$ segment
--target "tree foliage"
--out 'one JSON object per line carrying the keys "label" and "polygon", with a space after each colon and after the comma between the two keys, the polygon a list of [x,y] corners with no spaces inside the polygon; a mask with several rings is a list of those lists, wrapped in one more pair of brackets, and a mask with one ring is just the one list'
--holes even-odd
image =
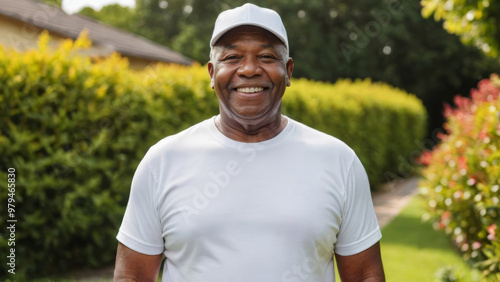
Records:
{"label": "tree foliage", "polygon": [[422,0],[423,7],[422,14],[426,17],[434,16],[435,20],[444,20],[443,27],[451,33],[460,35],[465,42],[470,43],[478,47],[488,54],[495,56],[499,55],[500,47],[500,2],[495,0]]}
{"label": "tree foliage", "polygon": [[138,33],[139,30],[137,26],[138,18],[137,20],[137,15],[134,9],[128,7],[124,7],[118,4],[113,4],[104,6],[101,10],[97,11],[90,7],[85,7],[77,13],[89,17],[108,24],[121,29],[126,30],[133,33]]}
{"label": "tree foliage", "polygon": [[62,7],[62,0],[37,0],[35,1],[47,4],[60,8]]}
{"label": "tree foliage", "polygon": [[163,0],[136,0],[136,5],[140,20],[139,26],[142,31],[141,35],[161,43],[194,59],[202,63],[207,62],[209,57],[209,43],[215,20],[218,14],[224,10],[238,6],[246,1],[233,1],[229,4],[219,1],[187,0],[169,0],[168,2]]}

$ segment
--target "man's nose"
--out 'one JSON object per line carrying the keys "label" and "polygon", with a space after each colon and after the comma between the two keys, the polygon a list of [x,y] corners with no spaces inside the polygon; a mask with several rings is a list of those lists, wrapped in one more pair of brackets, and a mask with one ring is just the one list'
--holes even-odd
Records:
{"label": "man's nose", "polygon": [[254,57],[245,57],[241,62],[241,64],[237,72],[238,75],[248,77],[252,77],[258,75],[262,75],[263,70],[262,69],[258,60],[258,58]]}

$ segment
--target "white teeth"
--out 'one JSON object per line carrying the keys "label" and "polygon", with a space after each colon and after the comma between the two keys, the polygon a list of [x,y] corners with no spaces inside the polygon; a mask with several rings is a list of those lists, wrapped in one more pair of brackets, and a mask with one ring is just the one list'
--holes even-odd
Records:
{"label": "white teeth", "polygon": [[244,88],[237,88],[238,93],[239,92],[246,93],[253,93],[262,91],[265,89],[262,87],[246,87]]}

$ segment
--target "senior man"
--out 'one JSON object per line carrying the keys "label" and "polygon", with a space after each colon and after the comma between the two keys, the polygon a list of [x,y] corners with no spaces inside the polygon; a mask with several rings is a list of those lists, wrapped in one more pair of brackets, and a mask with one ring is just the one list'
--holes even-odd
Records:
{"label": "senior man", "polygon": [[186,281],[191,282],[252,281],[257,282],[296,281],[323,282],[335,280],[334,255],[342,281],[385,281],[379,246],[381,234],[373,209],[367,176],[361,163],[353,151],[338,139],[314,130],[281,114],[281,101],[292,74],[294,64],[288,53],[288,43],[286,31],[277,12],[247,3],[240,7],[222,12],[217,19],[210,44],[211,50],[208,66],[212,86],[219,100],[220,114],[193,126],[183,132],[165,138],[150,148],[138,167],[133,179],[129,202],[117,238],[119,242],[115,270],[115,280],[157,281],[163,254],[165,258],[162,280],[174,282]]}

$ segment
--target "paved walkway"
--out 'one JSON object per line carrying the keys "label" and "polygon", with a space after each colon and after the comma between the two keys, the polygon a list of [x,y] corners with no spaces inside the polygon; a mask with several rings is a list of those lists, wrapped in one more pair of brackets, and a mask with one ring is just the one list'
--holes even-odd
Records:
{"label": "paved walkway", "polygon": [[[387,184],[382,187],[381,191],[377,192],[372,195],[375,210],[380,227],[382,228],[398,215],[401,210],[406,206],[417,191],[418,181],[418,177],[414,177],[406,179],[396,180]],[[77,281],[95,282],[96,281],[112,281],[114,266],[109,266],[89,273],[88,271],[75,272],[71,278]]]}
{"label": "paved walkway", "polygon": [[380,192],[374,193],[372,196],[375,210],[380,227],[382,228],[390,222],[393,218],[397,216],[402,209],[406,206],[418,190],[418,177],[412,177],[407,179],[402,179],[393,181],[385,185]]}

